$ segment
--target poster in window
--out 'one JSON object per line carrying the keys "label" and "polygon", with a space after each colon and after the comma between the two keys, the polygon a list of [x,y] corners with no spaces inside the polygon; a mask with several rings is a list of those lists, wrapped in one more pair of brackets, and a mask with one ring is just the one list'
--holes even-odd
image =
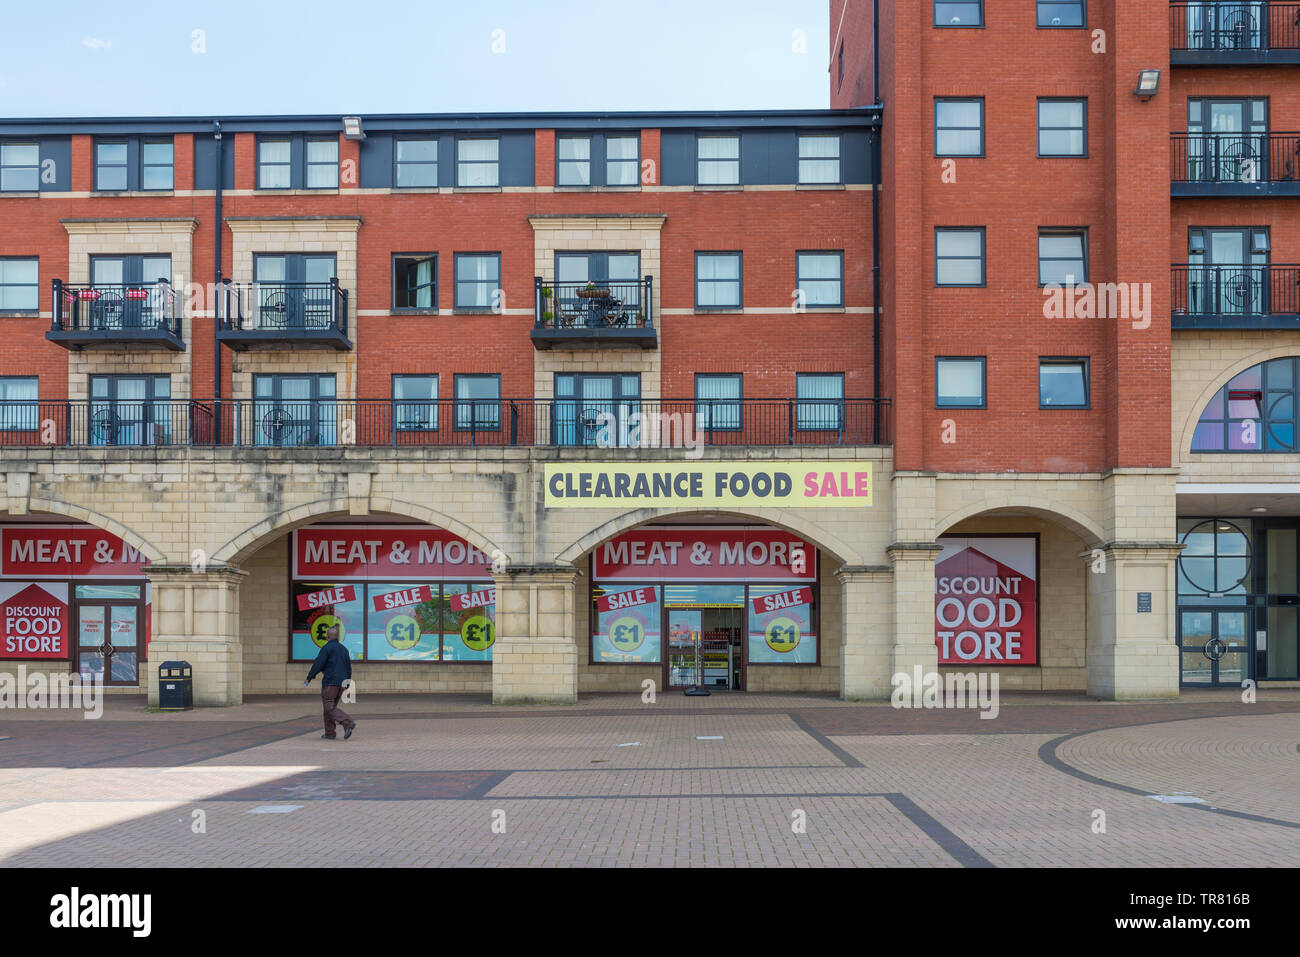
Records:
{"label": "poster in window", "polygon": [[438,583],[397,583],[391,584],[372,584],[365,587],[369,605],[367,620],[367,657],[373,661],[439,661],[440,633],[440,592]]}
{"label": "poster in window", "polygon": [[364,618],[363,589],[354,585],[316,582],[293,582],[291,656],[293,661],[313,661],[326,642],[328,629],[336,624],[339,628],[340,639],[354,660],[364,660]]}
{"label": "poster in window", "polygon": [[593,661],[601,663],[625,663],[632,662],[659,663],[661,658],[660,621],[660,590],[658,586],[644,585],[616,585],[607,587],[595,599],[596,627],[593,636]]}
{"label": "poster in window", "polygon": [[814,664],[817,660],[817,636],[813,631],[813,591],[811,587],[751,586],[749,590],[749,664]]}

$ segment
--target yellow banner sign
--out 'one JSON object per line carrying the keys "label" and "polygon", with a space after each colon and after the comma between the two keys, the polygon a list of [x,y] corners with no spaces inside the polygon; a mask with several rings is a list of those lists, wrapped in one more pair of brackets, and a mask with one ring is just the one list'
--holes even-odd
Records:
{"label": "yellow banner sign", "polygon": [[777,506],[787,508],[868,507],[872,505],[872,462],[825,462],[817,464],[783,462],[637,463],[614,465],[583,463],[552,463],[545,466],[545,504],[547,508],[700,507],[712,508]]}

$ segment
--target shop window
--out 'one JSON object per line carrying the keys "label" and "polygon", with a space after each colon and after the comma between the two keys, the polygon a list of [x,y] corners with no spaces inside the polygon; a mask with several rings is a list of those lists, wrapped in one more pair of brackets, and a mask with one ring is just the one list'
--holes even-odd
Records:
{"label": "shop window", "polygon": [[979,157],[985,154],[984,131],[984,98],[957,99],[949,98],[935,98],[934,103],[934,149],[936,157]]}
{"label": "shop window", "polygon": [[1297,387],[1300,358],[1290,357],[1269,361],[1252,367],[1236,375],[1212,397],[1202,412],[1193,435],[1191,452],[1207,452],[1285,453],[1297,451],[1297,405],[1300,400]]}
{"label": "shop window", "polygon": [[789,585],[749,585],[746,609],[748,628],[748,660],[750,664],[815,664],[818,660],[818,638],[815,624],[814,589],[809,584],[794,588]]}
{"label": "shop window", "polygon": [[659,585],[622,583],[592,586],[594,631],[592,637],[592,662],[597,663],[661,663],[661,589]]}

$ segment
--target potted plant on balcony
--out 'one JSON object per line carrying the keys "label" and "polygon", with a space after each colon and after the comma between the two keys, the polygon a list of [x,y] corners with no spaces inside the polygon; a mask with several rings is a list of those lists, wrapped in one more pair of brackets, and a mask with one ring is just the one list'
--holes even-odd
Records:
{"label": "potted plant on balcony", "polygon": [[645,316],[643,310],[638,310],[636,314],[636,324],[638,328],[645,328]]}
{"label": "potted plant on balcony", "polygon": [[554,313],[549,310],[542,312],[542,324],[544,328],[551,328],[554,324]]}
{"label": "potted plant on balcony", "polygon": [[592,282],[588,282],[585,287],[578,290],[576,295],[580,298],[606,298],[610,296],[610,290],[607,288],[599,288]]}

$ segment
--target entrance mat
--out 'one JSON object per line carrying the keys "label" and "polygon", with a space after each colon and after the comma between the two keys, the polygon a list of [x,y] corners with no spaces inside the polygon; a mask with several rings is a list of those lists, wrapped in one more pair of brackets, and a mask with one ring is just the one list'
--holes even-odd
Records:
{"label": "entrance mat", "polygon": [[485,796],[511,774],[507,771],[468,771],[316,771],[302,772],[228,792],[210,800],[223,801],[289,801],[369,800],[380,801],[429,800],[447,799],[452,800],[478,799]]}

